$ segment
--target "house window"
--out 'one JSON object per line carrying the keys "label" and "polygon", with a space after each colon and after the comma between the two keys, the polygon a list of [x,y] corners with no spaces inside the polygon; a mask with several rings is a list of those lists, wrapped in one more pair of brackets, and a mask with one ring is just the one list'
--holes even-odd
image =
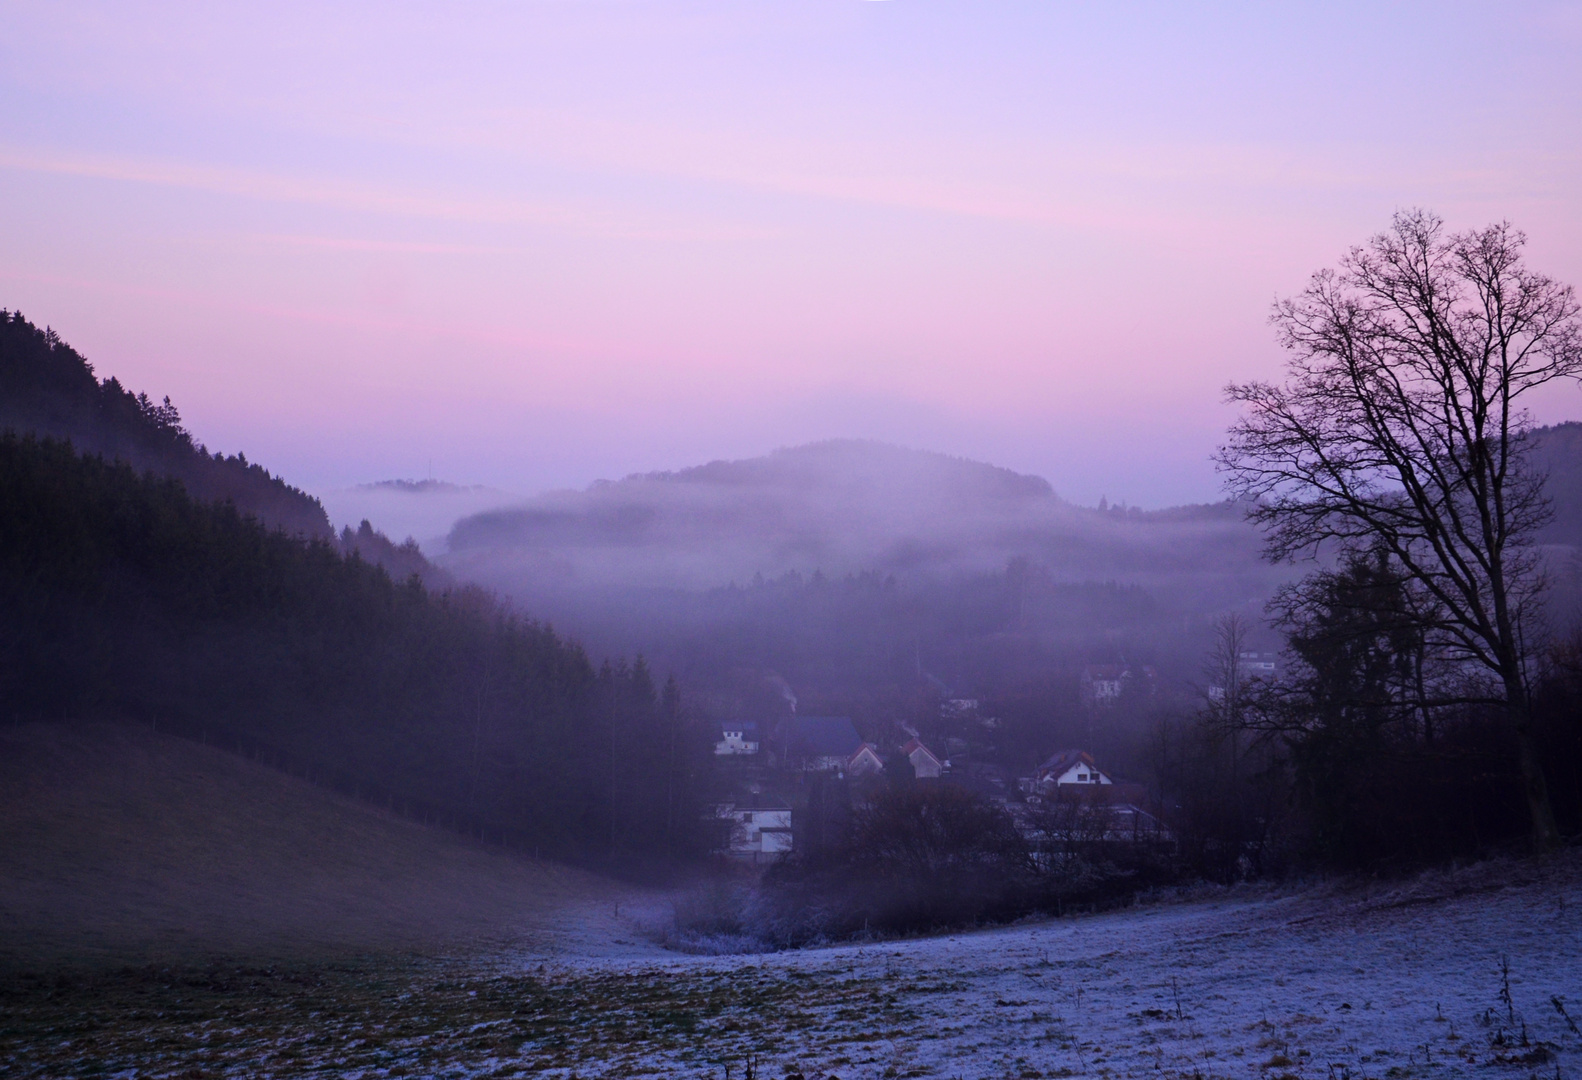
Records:
{"label": "house window", "polygon": [[743,823],[749,824],[753,822],[753,812],[745,812],[743,816]]}

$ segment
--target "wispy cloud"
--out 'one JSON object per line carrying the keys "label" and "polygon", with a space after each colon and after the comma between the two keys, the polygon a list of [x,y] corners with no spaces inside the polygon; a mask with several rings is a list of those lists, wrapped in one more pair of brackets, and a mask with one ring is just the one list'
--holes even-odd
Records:
{"label": "wispy cloud", "polygon": [[340,235],[323,235],[256,233],[244,233],[234,238],[245,242],[318,250],[402,254],[483,256],[498,255],[518,256],[530,253],[530,249],[520,246],[467,244],[458,243],[373,239]]}
{"label": "wispy cloud", "polygon": [[263,201],[308,204],[379,215],[498,225],[537,226],[626,239],[677,240],[757,240],[775,234],[759,226],[734,226],[682,220],[673,215],[645,213],[640,220],[634,215],[552,201],[407,192],[345,179],[295,176],[220,165],[143,158],[74,153],[0,145],[0,169],[6,169],[198,190]]}

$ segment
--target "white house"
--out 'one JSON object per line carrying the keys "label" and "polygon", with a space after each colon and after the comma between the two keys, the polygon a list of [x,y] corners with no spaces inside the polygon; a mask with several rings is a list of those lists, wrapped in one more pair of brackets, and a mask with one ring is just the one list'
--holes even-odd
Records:
{"label": "white house", "polygon": [[901,751],[911,763],[915,776],[920,779],[931,779],[941,777],[943,770],[943,763],[918,738],[913,738],[901,747]]}
{"label": "white house", "polygon": [[1272,682],[1276,678],[1278,671],[1278,654],[1271,652],[1244,651],[1238,655],[1236,666],[1239,677],[1245,680],[1257,678]]}
{"label": "white house", "polygon": [[752,800],[748,802],[717,804],[714,809],[715,818],[727,824],[728,834],[723,849],[724,853],[733,860],[757,865],[773,861],[793,849],[792,809],[784,803],[767,800]]}
{"label": "white house", "polygon": [[842,770],[844,775],[855,778],[870,775],[876,775],[884,771],[884,763],[878,752],[877,747],[870,743],[864,742],[846,761]]}
{"label": "white house", "polygon": [[1117,781],[1097,768],[1089,753],[1070,749],[1052,756],[1038,768],[1035,776],[1018,782],[1029,799],[1014,811],[1019,828],[1034,848],[1036,858],[1048,865],[1047,859],[1063,857],[1083,846],[1099,843],[1173,843],[1172,832],[1147,808],[1148,794],[1141,785]]}
{"label": "white house", "polygon": [[1093,707],[1104,708],[1115,705],[1127,692],[1149,696],[1155,692],[1156,672],[1152,666],[1088,665],[1081,671],[1080,690],[1084,702]]}
{"label": "white house", "polygon": [[1120,698],[1124,685],[1125,669],[1116,665],[1089,665],[1083,668],[1081,679],[1081,691],[1083,698],[1088,704],[1100,707],[1105,707],[1113,704]]}
{"label": "white house", "polygon": [[760,747],[760,739],[756,723],[751,721],[728,723],[722,726],[721,737],[715,744],[714,753],[719,756],[746,755],[758,754]]}
{"label": "white house", "polygon": [[1096,767],[1090,755],[1080,750],[1069,750],[1055,754],[1040,766],[1034,776],[1034,784],[1039,788],[1056,788],[1066,785],[1113,785],[1113,780]]}

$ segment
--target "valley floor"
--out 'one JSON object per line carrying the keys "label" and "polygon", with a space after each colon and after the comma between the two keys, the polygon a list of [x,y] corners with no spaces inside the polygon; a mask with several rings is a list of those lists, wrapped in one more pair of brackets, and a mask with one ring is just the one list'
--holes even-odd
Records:
{"label": "valley floor", "polygon": [[[310,967],[129,968],[116,972],[9,980],[0,999],[0,1073],[15,1076],[472,1076],[813,1078],[1146,1076],[1151,1077],[1570,1077],[1582,1072],[1582,1039],[1560,1010],[1582,1023],[1582,859],[1574,852],[1545,863],[1493,863],[1387,886],[1223,893],[1219,897],[935,938],[744,957],[686,957],[664,954],[630,931],[612,930],[595,949],[504,947],[441,959],[368,960]],[[572,934],[593,946],[592,924]]]}

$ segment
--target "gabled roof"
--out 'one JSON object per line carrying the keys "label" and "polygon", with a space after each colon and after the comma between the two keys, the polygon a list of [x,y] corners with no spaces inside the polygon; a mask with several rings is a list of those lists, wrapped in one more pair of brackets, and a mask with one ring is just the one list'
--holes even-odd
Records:
{"label": "gabled roof", "polygon": [[1063,774],[1074,765],[1084,763],[1091,767],[1096,768],[1093,759],[1087,752],[1073,749],[1059,752],[1053,755],[1038,768],[1036,774],[1040,779],[1051,775],[1058,776]]}
{"label": "gabled roof", "polygon": [[789,720],[787,745],[791,756],[814,757],[837,757],[848,758],[861,748],[863,741],[849,717],[830,717],[800,716]]}
{"label": "gabled roof", "polygon": [[872,769],[878,772],[883,772],[885,768],[884,762],[875,744],[864,742],[846,759],[846,768],[850,770],[857,770],[861,761],[865,758],[870,762]]}
{"label": "gabled roof", "polygon": [[911,739],[901,747],[901,753],[906,757],[910,758],[912,754],[920,750],[938,763],[941,760],[930,749],[917,738]]}

